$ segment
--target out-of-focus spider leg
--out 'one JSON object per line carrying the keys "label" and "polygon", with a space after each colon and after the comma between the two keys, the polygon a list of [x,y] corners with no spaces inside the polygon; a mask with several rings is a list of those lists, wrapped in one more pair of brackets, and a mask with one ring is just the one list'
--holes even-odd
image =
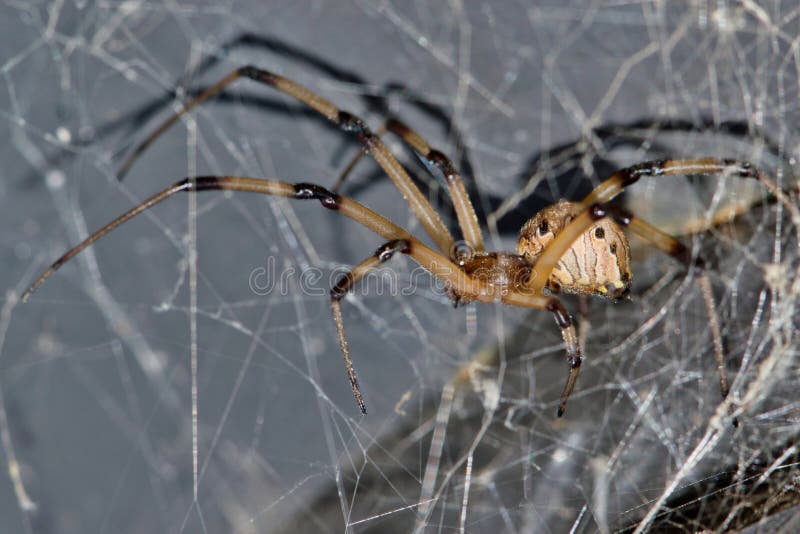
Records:
{"label": "out-of-focus spider leg", "polygon": [[662,160],[641,163],[618,171],[602,182],[577,205],[577,215],[545,248],[533,267],[533,272],[526,285],[534,294],[539,294],[547,283],[548,278],[560,259],[579,236],[590,228],[593,222],[606,215],[605,204],[611,201],[627,187],[635,183],[642,177],[653,177],[673,175],[711,175],[729,172],[741,177],[758,179],[784,206],[800,226],[800,208],[791,201],[788,195],[775,184],[770,178],[747,162],[736,160],[709,158]]}
{"label": "out-of-focus spider leg", "polygon": [[366,410],[351,359],[347,342],[344,331],[341,307],[341,301],[353,287],[357,283],[370,273],[376,266],[389,260],[397,252],[408,254],[411,249],[410,242],[406,239],[395,239],[384,244],[371,256],[355,266],[349,271],[341,276],[330,291],[332,311],[338,338],[344,359],[346,370],[351,383],[353,393],[362,413],[366,415]]}
{"label": "out-of-focus spider leg", "polygon": [[651,161],[642,163],[617,171],[610,177],[602,182],[582,200],[581,207],[585,209],[594,204],[604,204],[612,200],[625,188],[635,183],[642,177],[674,176],[683,175],[712,175],[729,173],[734,176],[759,180],[772,195],[782,203],[792,216],[795,221],[800,225],[800,209],[789,197],[771,178],[750,163],[742,160],[711,158],[695,158]]}
{"label": "out-of-focus spider leg", "polygon": [[[609,207],[608,212],[620,224],[627,227],[632,231],[681,263],[696,276],[702,294],[710,328],[715,358],[719,375],[719,381],[721,396],[724,400],[728,396],[729,386],[724,358],[724,350],[719,319],[713,294],[711,282],[705,267],[705,262],[700,256],[693,258],[690,250],[682,243],[672,236],[658,229],[644,220],[634,216],[618,207]],[[736,427],[739,423],[734,419],[733,423]]]}
{"label": "out-of-focus spider leg", "polygon": [[371,154],[380,167],[387,173],[429,235],[444,254],[451,254],[454,247],[454,239],[435,210],[416,185],[403,167],[392,154],[377,135],[371,132],[362,119],[337,107],[308,89],[293,81],[269,71],[252,66],[244,66],[235,70],[186,103],[179,111],[166,118],[155,130],[136,147],[122,165],[119,172],[120,177],[125,175],[139,156],[167,129],[190,110],[217,94],[229,85],[243,77],[271,87],[295,99],[316,111],[338,126],[341,130],[355,134],[365,151]]}
{"label": "out-of-focus spider leg", "polygon": [[[425,139],[414,130],[398,119],[390,117],[378,132],[388,131],[394,133],[413,149],[422,160],[430,173],[434,175],[434,170],[440,173],[451,197],[464,241],[469,248],[471,252],[482,252],[484,248],[483,238],[478,220],[475,211],[465,187],[461,176],[452,162],[444,153],[431,147]],[[334,190],[339,189],[355,165],[363,156],[363,152],[359,152],[350,161],[338,180]]]}

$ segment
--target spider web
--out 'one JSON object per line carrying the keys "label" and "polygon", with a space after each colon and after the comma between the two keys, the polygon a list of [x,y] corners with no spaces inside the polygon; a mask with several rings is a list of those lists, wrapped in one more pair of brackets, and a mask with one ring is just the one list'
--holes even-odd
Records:
{"label": "spider web", "polygon": [[[85,251],[22,306],[16,297],[53,258],[130,206],[187,174],[237,174],[332,184],[358,146],[286,97],[243,81],[166,132],[119,183],[114,174],[123,157],[180,99],[248,62],[282,73],[378,126],[389,112],[400,117],[455,160],[470,183],[493,249],[513,250],[516,229],[538,209],[557,198],[578,198],[615,168],[648,159],[705,155],[749,159],[786,188],[797,191],[798,14],[788,3],[548,3],[336,2],[64,2],[5,2],[0,8],[0,101],[4,172],[0,234],[5,295],[0,322],[0,532],[218,532],[595,531],[797,529],[798,224],[756,184],[729,177],[652,180],[639,184],[623,198],[633,212],[682,237],[709,265],[725,341],[736,429],[721,398],[701,293],[683,266],[636,243],[633,297],[623,304],[591,301],[584,368],[563,420],[554,414],[567,371],[560,336],[549,314],[491,305],[451,308],[445,294],[404,259],[392,259],[393,276],[374,277],[344,302],[345,328],[370,414],[360,417],[347,385],[328,305],[330,277],[373,253],[381,239],[317,206],[252,195],[213,193],[173,198]],[[423,232],[392,185],[365,159],[345,187],[345,192],[421,236]],[[392,141],[442,213],[454,221],[441,186]],[[744,212],[735,219],[697,233],[727,208]],[[578,301],[565,296],[566,306],[577,315]],[[412,295],[391,295],[411,285]]]}

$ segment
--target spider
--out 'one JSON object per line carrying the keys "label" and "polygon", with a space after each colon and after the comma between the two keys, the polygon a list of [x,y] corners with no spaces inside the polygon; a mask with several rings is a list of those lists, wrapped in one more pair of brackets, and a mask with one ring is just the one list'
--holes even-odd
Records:
{"label": "spider", "polygon": [[438,173],[445,183],[453,203],[464,246],[459,246],[444,222],[378,134],[372,132],[361,118],[343,110],[290,79],[250,65],[238,68],[185,103],[182,108],[168,117],[132,151],[119,170],[122,177],[146,148],[182,116],[241,78],[249,79],[292,97],[358,138],[363,152],[368,153],[391,179],[435,246],[428,246],[405,229],[358,202],[320,185],[237,176],[199,176],[185,178],[157,193],[111,221],[58,258],[22,295],[23,302],[51,275],[74,256],[128,220],[177,193],[230,190],[318,201],[326,208],[358,222],[388,241],[338,279],[329,293],[333,318],[351,389],[361,412],[367,414],[346,340],[340,301],[371,270],[399,253],[409,256],[446,285],[454,306],[471,301],[497,302],[551,312],[564,340],[569,371],[556,413],[561,417],[578,378],[583,356],[571,316],[556,296],[562,292],[619,300],[628,293],[632,280],[629,245],[623,228],[627,228],[695,271],[708,313],[722,397],[729,394],[720,331],[710,283],[702,261],[678,240],[609,202],[640,178],[673,175],[707,175],[723,173],[758,180],[800,220],[798,209],[772,180],[746,161],[714,158],[674,159],[643,162],[617,171],[603,181],[582,200],[575,202],[561,201],[538,212],[521,227],[516,252],[486,252],[480,224],[459,172],[445,154],[432,148],[419,134],[395,118],[388,121],[380,132],[392,132],[413,149],[432,173]]}

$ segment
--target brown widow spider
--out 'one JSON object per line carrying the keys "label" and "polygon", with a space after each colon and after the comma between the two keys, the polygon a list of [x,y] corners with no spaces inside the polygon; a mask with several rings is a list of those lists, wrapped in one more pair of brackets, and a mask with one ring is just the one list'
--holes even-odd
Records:
{"label": "brown widow spider", "polygon": [[233,176],[199,176],[184,179],[159,192],[102,227],[55,261],[23,294],[23,301],[60,267],[85,248],[120,225],[178,192],[232,190],[307,200],[318,199],[324,207],[350,218],[388,240],[377,251],[339,278],[330,293],[334,321],[347,372],[355,398],[362,413],[366,411],[344,333],[340,300],[372,269],[398,252],[408,255],[436,277],[445,282],[455,306],[469,301],[496,302],[551,311],[566,344],[569,373],[556,414],[562,416],[581,367],[582,350],[570,316],[556,295],[563,291],[618,300],[628,292],[632,277],[629,260],[629,246],[622,228],[626,227],[696,272],[708,313],[722,396],[728,393],[720,330],[709,280],[700,258],[695,258],[681,242],[608,202],[641,178],[671,175],[706,175],[722,173],[757,179],[800,220],[800,212],[772,180],[746,161],[711,158],[661,160],[645,162],[615,172],[579,202],[562,201],[540,211],[521,228],[516,252],[485,252],[480,225],[459,173],[445,154],[431,148],[421,136],[397,120],[389,120],[383,129],[399,136],[434,170],[442,174],[455,208],[458,224],[466,247],[457,247],[454,237],[401,164],[360,118],[342,110],[313,92],[287,78],[253,66],[238,68],[185,104],[181,110],[171,115],[134,149],[119,171],[124,176],[144,150],[180,117],[242,77],[275,88],[316,111],[345,131],[356,135],[364,152],[369,153],[394,183],[436,246],[429,247],[404,229],[356,201],[315,184]]}

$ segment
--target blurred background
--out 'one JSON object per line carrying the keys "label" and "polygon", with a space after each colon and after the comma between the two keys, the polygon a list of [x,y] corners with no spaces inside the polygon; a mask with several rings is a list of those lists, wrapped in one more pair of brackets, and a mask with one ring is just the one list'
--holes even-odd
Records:
{"label": "blurred background", "polygon": [[[345,328],[369,414],[360,416],[344,372],[327,296],[331,273],[359,262],[381,245],[381,238],[317,205],[241,193],[175,196],[108,236],[64,267],[22,305],[16,299],[41,271],[73,244],[140,201],[188,174],[235,174],[332,185],[360,146],[322,119],[271,89],[243,79],[164,133],[119,182],[116,171],[134,146],[181,102],[242,64],[255,64],[289,77],[378,127],[390,116],[400,117],[453,159],[463,172],[491,249],[514,250],[518,228],[539,209],[560,198],[578,199],[616,168],[649,159],[708,155],[751,160],[787,190],[797,191],[798,20],[793,6],[778,2],[497,2],[145,1],[104,2],[60,0],[0,4],[0,203],[1,298],[0,332],[0,532],[577,532],[717,530],[797,531],[798,224],[756,184],[732,177],[659,179],[640,183],[620,200],[629,210],[678,235],[708,264],[722,327],[736,428],[721,401],[708,321],[694,276],[672,259],[634,241],[634,285],[630,300],[616,304],[594,299],[584,319],[586,361],[564,418],[554,416],[567,371],[560,334],[550,314],[495,305],[453,306],[405,257],[391,260],[400,287],[416,284],[411,295],[393,295],[375,279],[343,302]],[[342,190],[423,238],[424,232],[390,181],[365,157]],[[455,219],[445,190],[394,137],[385,138],[455,232]],[[285,283],[261,292],[264,272]],[[578,299],[566,296],[563,302],[577,318]]]}

